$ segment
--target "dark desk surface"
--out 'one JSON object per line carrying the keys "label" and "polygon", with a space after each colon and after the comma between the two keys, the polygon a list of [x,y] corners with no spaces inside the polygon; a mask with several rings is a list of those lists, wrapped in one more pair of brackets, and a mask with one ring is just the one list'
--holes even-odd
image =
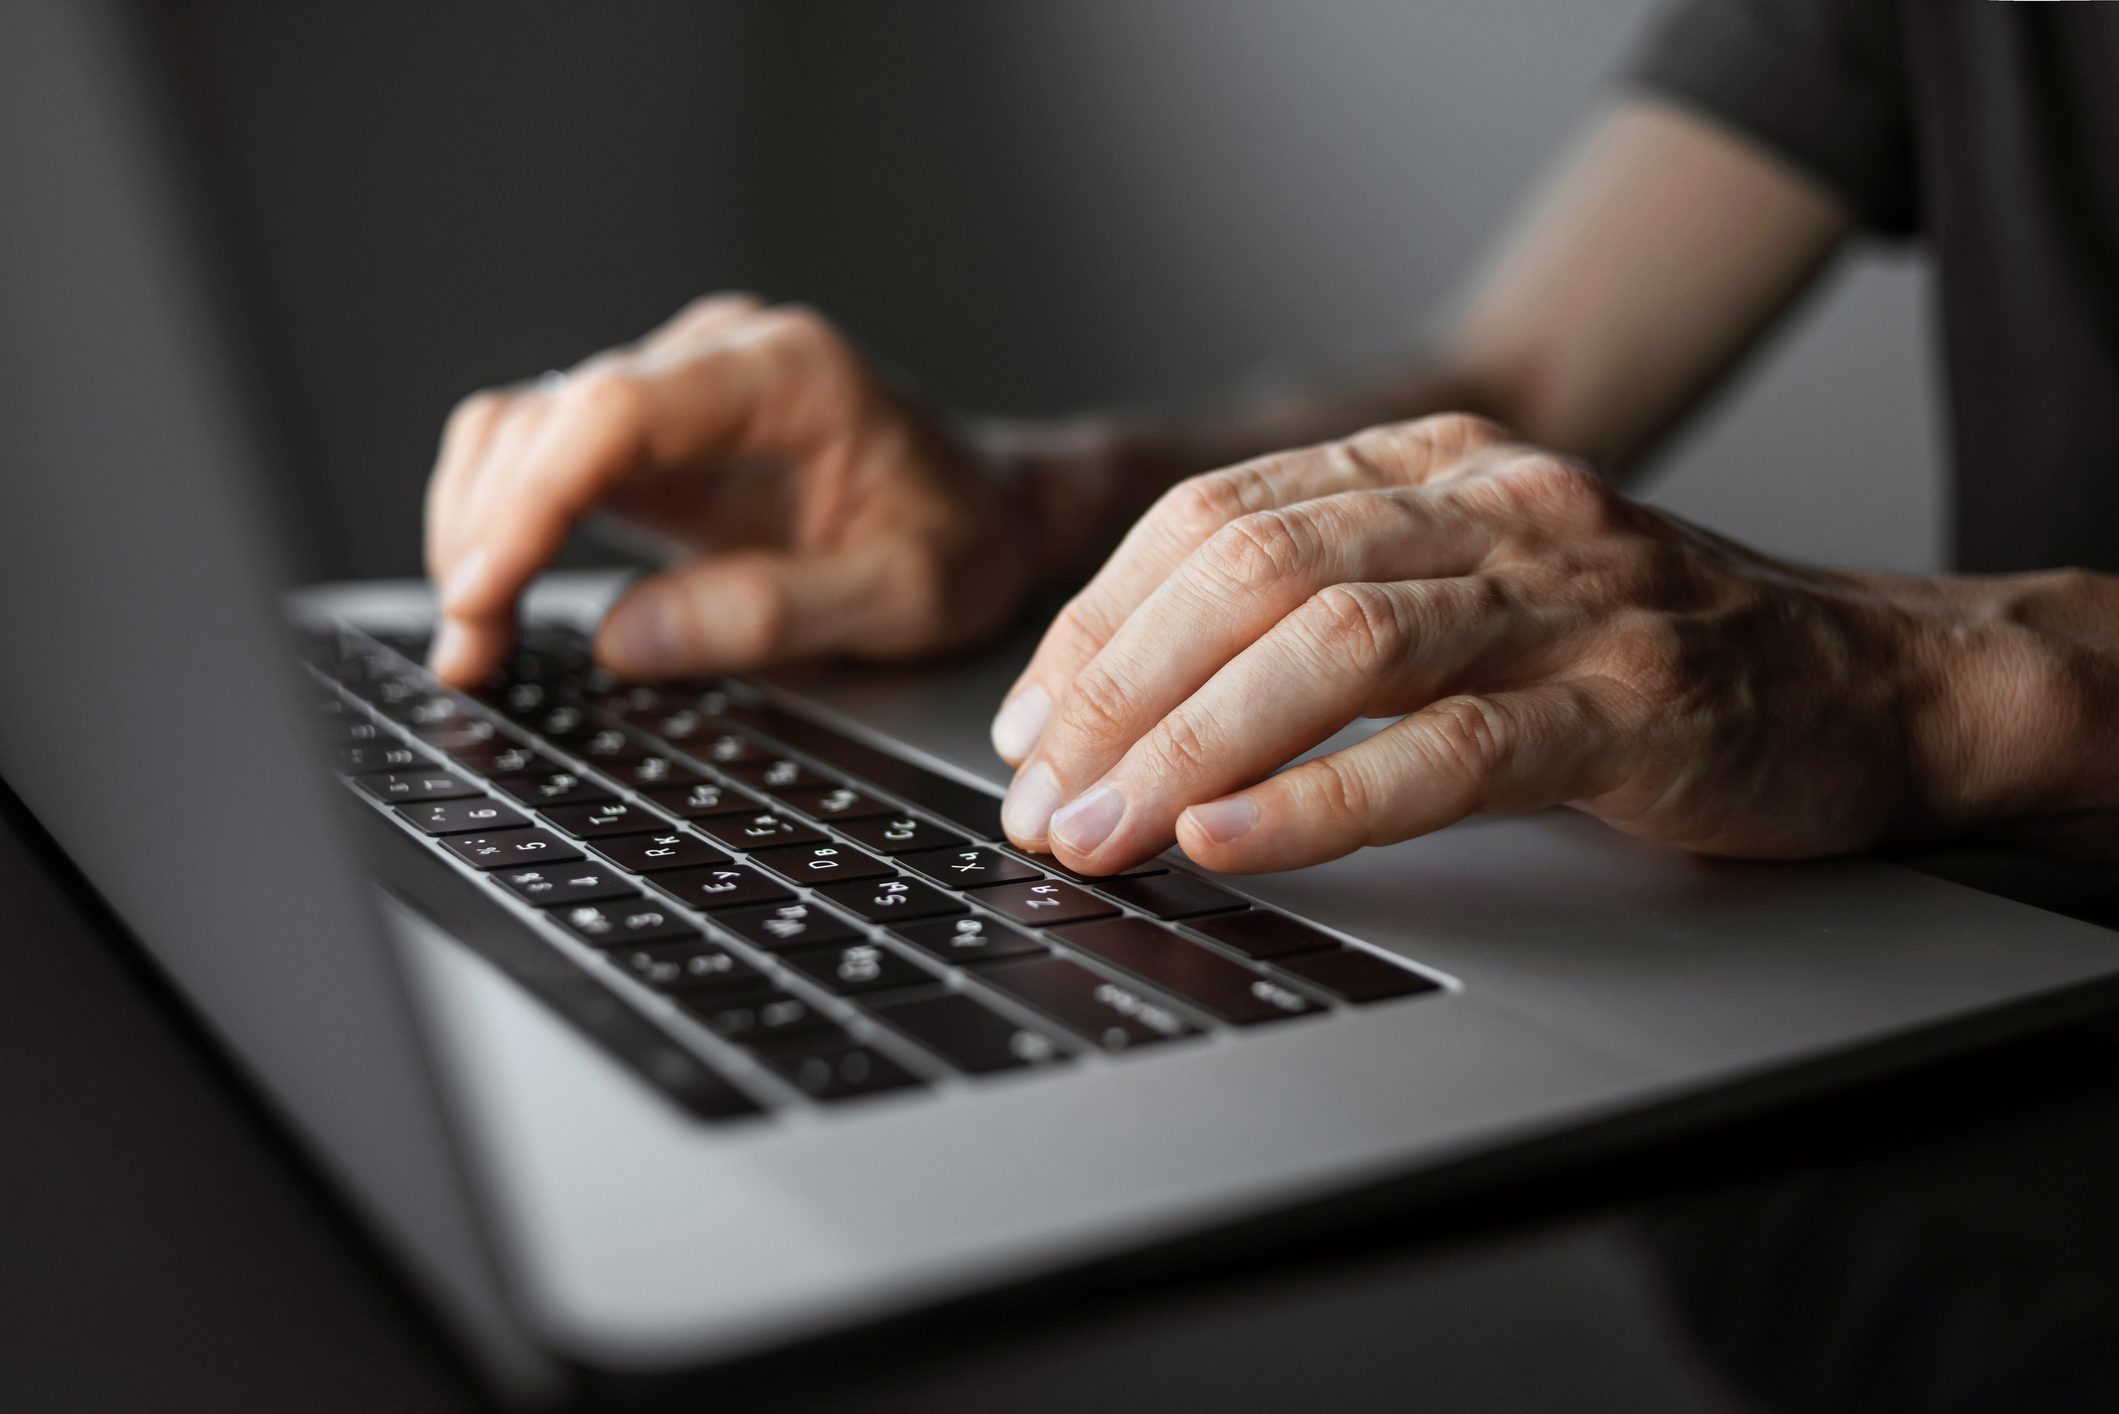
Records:
{"label": "dark desk surface", "polygon": [[[730,1372],[704,1408],[781,1410],[1388,1409],[1702,1411],[2119,1410],[2119,1027],[2061,1032],[1458,1204],[1173,1274],[1144,1277],[753,1363]],[[123,938],[116,938],[9,797],[0,801],[0,1290],[0,1405],[10,1410],[419,1411],[477,1407],[466,1377]],[[2055,876],[2080,905],[2108,906],[2110,876]]]}

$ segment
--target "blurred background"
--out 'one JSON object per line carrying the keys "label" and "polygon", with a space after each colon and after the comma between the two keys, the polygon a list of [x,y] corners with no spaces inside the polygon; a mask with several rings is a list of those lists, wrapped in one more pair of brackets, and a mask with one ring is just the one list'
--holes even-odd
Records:
{"label": "blurred background", "polygon": [[[907,0],[627,0],[598,4],[333,0],[168,0],[154,6],[256,295],[312,572],[324,578],[418,573],[420,491],[447,408],[472,387],[530,376],[641,332],[695,293],[734,286],[820,305],[902,380],[949,407],[1012,414],[1198,399],[1253,379],[1329,369],[1412,346],[1433,327],[1588,113],[1615,89],[1653,0],[1492,0],[1447,6],[1411,0]],[[1672,446],[1646,489],[1659,504],[1767,548],[1821,561],[1915,569],[1939,565],[1942,531],[1923,278],[1905,251],[1860,247],[1709,413]]]}

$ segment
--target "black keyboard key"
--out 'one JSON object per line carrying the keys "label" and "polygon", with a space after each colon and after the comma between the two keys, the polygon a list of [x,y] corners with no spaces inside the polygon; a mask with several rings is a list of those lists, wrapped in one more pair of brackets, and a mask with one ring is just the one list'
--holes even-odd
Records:
{"label": "black keyboard key", "polygon": [[446,748],[447,754],[463,769],[485,776],[517,775],[561,769],[557,761],[511,739],[494,736]]}
{"label": "black keyboard key", "polygon": [[613,958],[633,977],[658,990],[695,993],[704,998],[724,998],[768,989],[771,983],[758,969],[718,945],[697,939],[689,941],[628,949],[612,953]]}
{"label": "black keyboard key", "polygon": [[1264,910],[1251,910],[1201,918],[1185,925],[1195,931],[1255,959],[1264,959],[1342,946],[1338,939],[1302,921]]}
{"label": "black keyboard key", "polygon": [[482,718],[464,716],[450,719],[438,724],[424,725],[413,728],[412,735],[439,750],[451,753],[476,744],[504,740],[493,723]]}
{"label": "black keyboard key", "polygon": [[1151,859],[1133,868],[1110,875],[1083,875],[1062,864],[1054,856],[1017,851],[1026,859],[1043,871],[1074,883],[1096,885],[1109,879],[1139,877],[1167,872],[1169,865],[1160,859]]}
{"label": "black keyboard key", "polygon": [[412,772],[429,764],[429,758],[423,753],[394,739],[388,739],[340,746],[336,754],[336,768],[344,774],[358,774],[382,772]]}
{"label": "black keyboard key", "polygon": [[979,889],[973,896],[976,902],[1020,923],[1041,927],[1082,921],[1092,918],[1115,915],[1118,911],[1114,906],[1073,885],[1053,880],[1036,880],[990,886]]}
{"label": "black keyboard key", "polygon": [[693,869],[648,876],[647,882],[678,901],[703,910],[715,910],[757,904],[785,902],[790,898],[788,891],[758,871],[734,865]]}
{"label": "black keyboard key", "polygon": [[1079,924],[1055,930],[1056,938],[1140,977],[1222,1021],[1243,1027],[1316,1013],[1320,1008],[1285,984],[1143,919],[1118,918]]}
{"label": "black keyboard key", "polygon": [[759,759],[725,763],[724,768],[728,774],[752,786],[776,794],[789,790],[809,790],[841,784],[790,758],[769,756]]}
{"label": "black keyboard key", "polygon": [[791,817],[770,811],[741,816],[724,815],[705,818],[696,827],[717,843],[734,850],[749,851],[776,847],[827,843],[827,837],[820,831]]}
{"label": "black keyboard key", "polygon": [[597,768],[615,767],[639,761],[649,754],[640,744],[623,731],[612,728],[599,728],[572,747],[574,754]]}
{"label": "black keyboard key", "polygon": [[867,921],[889,923],[899,919],[927,918],[968,913],[968,909],[959,901],[922,882],[893,877],[873,880],[845,882],[821,887],[820,892],[826,899]]}
{"label": "black keyboard key", "polygon": [[837,1030],[836,1024],[810,1001],[782,991],[765,991],[734,997],[709,994],[679,995],[679,1003],[717,1036],[740,1045],[775,1045],[785,1039],[826,1030]]}
{"label": "black keyboard key", "polygon": [[1199,1030],[1155,996],[1107,979],[1067,959],[1049,958],[998,964],[976,974],[982,980],[1110,1051],[1127,1050],[1196,1034]]}
{"label": "black keyboard key", "polygon": [[792,900],[784,904],[729,910],[715,915],[715,922],[763,949],[776,951],[835,941],[856,939],[860,934],[846,920],[817,905]]}
{"label": "black keyboard key", "polygon": [[1359,1004],[1441,990],[1441,985],[1430,977],[1365,950],[1340,946],[1333,950],[1274,959],[1275,965],[1345,1000]]}
{"label": "black keyboard key", "polygon": [[787,952],[780,956],[788,965],[838,995],[853,995],[927,984],[936,980],[932,974],[894,951],[873,942],[859,941],[830,944]]}
{"label": "black keyboard key", "polygon": [[819,886],[829,883],[891,877],[893,872],[887,864],[848,845],[830,842],[762,850],[753,854],[752,861],[799,886]]}
{"label": "black keyboard key", "polygon": [[583,708],[572,704],[562,703],[545,707],[539,710],[510,715],[523,727],[544,740],[566,748],[586,741],[599,730]]}
{"label": "black keyboard key", "polygon": [[508,829],[526,826],[529,820],[513,808],[484,797],[441,800],[395,807],[396,813],[426,834],[441,835]]}
{"label": "black keyboard key", "polygon": [[862,821],[849,821],[837,827],[847,836],[878,854],[892,855],[968,844],[960,834],[914,816],[898,814]]}
{"label": "black keyboard key", "polygon": [[697,937],[698,931],[663,905],[641,897],[580,904],[555,912],[552,916],[584,941],[599,947],[610,948]]}
{"label": "black keyboard key", "polygon": [[672,822],[655,812],[635,804],[614,800],[596,804],[554,807],[539,812],[546,821],[577,839],[594,838],[669,829]]}
{"label": "black keyboard key", "polygon": [[681,747],[689,754],[698,755],[719,765],[762,759],[766,754],[764,748],[750,738],[730,731],[727,723],[712,713],[687,705],[667,713],[647,716],[641,723],[650,732]]}
{"label": "black keyboard key", "polygon": [[1046,954],[1049,950],[1036,937],[989,918],[975,916],[913,923],[893,927],[891,933],[939,960],[952,965],[976,965],[996,960]]}
{"label": "black keyboard key", "polygon": [[622,869],[644,873],[731,863],[729,856],[692,835],[673,831],[668,832],[595,838],[587,842],[590,851]]}
{"label": "black keyboard key", "polygon": [[348,718],[331,722],[322,729],[327,742],[338,745],[361,745],[380,742],[394,742],[397,738],[379,723],[363,718]]}
{"label": "black keyboard key", "polygon": [[845,785],[776,792],[780,800],[804,815],[830,823],[855,820],[863,820],[896,813],[897,808]]}
{"label": "black keyboard key", "polygon": [[550,686],[536,681],[508,681],[503,678],[476,689],[473,694],[511,717],[519,719],[537,714],[556,702]]}
{"label": "black keyboard key", "polygon": [[955,1069],[972,1074],[984,1074],[1065,1060],[1068,1053],[1050,1037],[1007,1019],[963,993],[950,993],[924,997],[882,998],[872,1005],[875,1016],[948,1062]]}
{"label": "black keyboard key", "polygon": [[516,800],[535,809],[576,804],[602,803],[613,799],[610,792],[593,782],[566,769],[494,777],[491,785]]}
{"label": "black keyboard key", "polygon": [[582,854],[569,843],[541,829],[522,828],[477,835],[444,836],[440,842],[459,858],[473,867],[483,870],[582,860]]}
{"label": "black keyboard key", "polygon": [[1096,880],[1095,887],[1099,893],[1161,919],[1178,919],[1248,908],[1248,901],[1207,881],[1188,874],[1173,872],[1150,876]]}
{"label": "black keyboard key", "polygon": [[421,691],[401,700],[379,706],[385,715],[417,732],[443,729],[471,718],[460,701],[450,695]]}
{"label": "black keyboard key", "polygon": [[765,801],[733,787],[713,782],[698,782],[690,785],[647,790],[642,794],[661,808],[683,819],[699,819],[765,813],[768,808]]}
{"label": "black keyboard key", "polygon": [[637,896],[632,882],[619,872],[585,862],[526,868],[513,868],[496,871],[492,876],[501,886],[524,901],[540,907],[557,907],[584,902]]}
{"label": "black keyboard key", "polygon": [[871,784],[985,841],[1002,839],[998,797],[859,742],[823,726],[769,706],[731,706],[727,715],[743,726]]}
{"label": "black keyboard key", "polygon": [[604,767],[606,773],[629,786],[643,790],[671,786],[684,786],[702,782],[706,779],[700,772],[666,755],[644,754],[634,760],[610,764]]}
{"label": "black keyboard key", "polygon": [[796,1087],[817,1100],[831,1102],[858,1098],[919,1086],[923,1083],[893,1060],[870,1047],[841,1038],[843,1034],[820,1030],[756,1049],[759,1057]]}
{"label": "black keyboard key", "polygon": [[1039,871],[1011,854],[986,847],[945,849],[904,855],[896,858],[896,863],[944,886],[960,890],[977,888],[990,884],[1041,879]]}
{"label": "black keyboard key", "polygon": [[351,778],[361,789],[375,798],[390,803],[403,803],[478,796],[484,794],[477,785],[448,771],[431,769],[411,772],[374,772]]}
{"label": "black keyboard key", "polygon": [[598,704],[602,710],[631,722],[644,723],[689,705],[687,695],[680,690],[666,685],[639,684],[600,698]]}

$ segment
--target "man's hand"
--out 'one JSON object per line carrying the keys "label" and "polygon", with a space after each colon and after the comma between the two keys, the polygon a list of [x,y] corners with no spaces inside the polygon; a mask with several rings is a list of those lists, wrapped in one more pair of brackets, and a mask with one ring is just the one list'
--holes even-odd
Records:
{"label": "man's hand", "polygon": [[[2091,668],[2065,637],[2037,630],[2026,607],[2067,589],[2066,577],[1990,582],[1828,572],[1779,563],[1627,500],[1579,464],[1518,444],[1478,419],[1450,416],[1391,426],[1191,479],[1168,492],[1055,622],[995,721],[995,745],[1020,768],[1003,811],[1010,838],[1091,874],[1126,867],[1176,842],[1204,866],[1235,873],[1294,867],[1434,830],[1471,813],[1575,805],[1630,833],[1721,856],[1790,857],[1850,851],[2067,803],[2054,784],[2081,775]],[[1272,773],[1358,716],[1404,716],[1357,746]]]}
{"label": "man's hand", "polygon": [[1035,555],[1016,493],[887,386],[827,322],[804,307],[767,308],[746,295],[704,298],[637,344],[597,355],[564,377],[469,397],[451,417],[427,495],[427,558],[445,616],[432,653],[437,674],[466,686],[493,671],[512,642],[514,602],[583,516],[603,510],[673,543],[691,558],[634,586],[600,627],[595,648],[602,664],[629,678],[675,676],[821,654],[884,659],[938,651],[969,641],[1006,621],[1028,589]]}

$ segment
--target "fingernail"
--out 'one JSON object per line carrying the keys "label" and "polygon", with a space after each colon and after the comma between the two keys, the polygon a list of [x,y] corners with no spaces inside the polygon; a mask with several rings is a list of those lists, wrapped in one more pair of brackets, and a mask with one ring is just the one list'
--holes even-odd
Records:
{"label": "fingernail", "polygon": [[993,720],[989,734],[995,750],[1005,761],[1018,762],[1027,757],[1041,736],[1050,715],[1050,698],[1040,686],[1032,685],[1008,700]]}
{"label": "fingernail", "polygon": [[1048,763],[1040,762],[1016,778],[1003,801],[1002,818],[1004,827],[1011,838],[1027,843],[1039,843],[1045,840],[1051,815],[1062,799],[1060,784]]}
{"label": "fingernail", "polygon": [[462,624],[452,619],[443,619],[438,626],[428,656],[428,668],[436,675],[446,680],[454,681],[458,675],[451,670],[456,666],[468,644],[468,635]]}
{"label": "fingernail", "polygon": [[480,588],[486,573],[490,557],[485,547],[479,546],[469,551],[450,574],[441,589],[440,597],[443,608],[452,610],[457,608]]}
{"label": "fingernail", "polygon": [[1050,835],[1074,853],[1084,855],[1092,853],[1108,838],[1125,812],[1125,799],[1119,791],[1109,785],[1099,785],[1053,814],[1050,823]]}
{"label": "fingernail", "polygon": [[635,596],[616,607],[606,619],[597,636],[598,655],[607,666],[622,675],[640,677],[664,675],[680,671],[674,608],[664,596],[650,593]]}
{"label": "fingernail", "polygon": [[1189,807],[1184,813],[1201,833],[1216,843],[1228,843],[1254,827],[1259,815],[1258,805],[1250,796],[1240,795]]}

